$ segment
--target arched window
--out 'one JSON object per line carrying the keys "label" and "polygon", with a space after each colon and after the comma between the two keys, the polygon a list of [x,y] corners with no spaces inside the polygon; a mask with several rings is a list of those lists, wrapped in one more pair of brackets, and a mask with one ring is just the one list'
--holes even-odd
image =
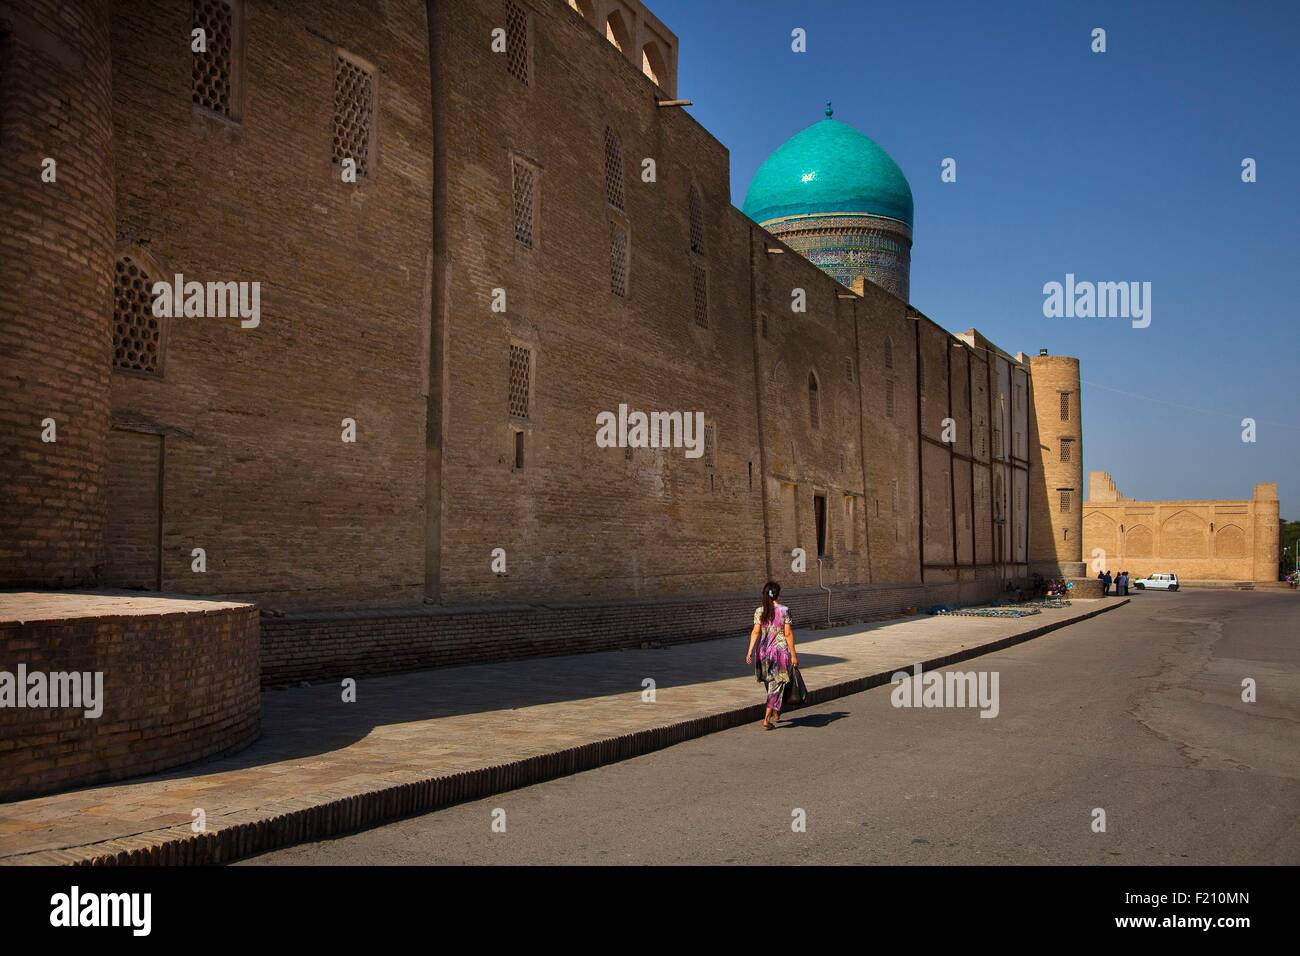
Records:
{"label": "arched window", "polygon": [[624,180],[624,162],[621,141],[617,134],[610,128],[606,126],[604,140],[605,188],[607,200],[610,205],[621,211],[625,209]]}
{"label": "arched window", "polygon": [[114,282],[114,365],[119,368],[158,375],[161,368],[161,322],[152,312],[153,297],[151,290],[154,280],[143,264],[143,258],[125,252],[116,259]]}
{"label": "arched window", "polygon": [[650,41],[642,49],[642,72],[657,85],[662,86],[667,74],[666,62],[657,43]]}
{"label": "arched window", "polygon": [[815,373],[810,372],[808,380],[809,409],[810,423],[811,427],[815,430],[819,428],[820,420],[819,395],[819,385]]}
{"label": "arched window", "polygon": [[689,195],[689,210],[690,252],[698,254],[704,254],[704,213],[702,196],[698,188],[692,184]]}
{"label": "arched window", "polygon": [[581,14],[586,21],[593,22],[596,18],[595,5],[593,0],[568,0],[570,7]]}
{"label": "arched window", "polygon": [[887,369],[894,369],[894,354],[892,338],[886,337],[884,344],[884,367]]}
{"label": "arched window", "polygon": [[631,36],[621,13],[616,10],[609,15],[606,24],[606,39],[623,53],[632,49]]}

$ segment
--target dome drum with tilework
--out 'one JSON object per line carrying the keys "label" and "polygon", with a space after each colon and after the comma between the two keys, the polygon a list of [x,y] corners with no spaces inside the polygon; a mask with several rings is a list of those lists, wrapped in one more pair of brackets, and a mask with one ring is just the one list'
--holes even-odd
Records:
{"label": "dome drum with tilework", "polygon": [[792,137],[771,154],[755,174],[744,199],[744,213],[851,289],[865,278],[907,300],[912,239],[913,201],[909,184],[897,164],[878,144],[852,127],[833,118],[828,104],[826,118]]}

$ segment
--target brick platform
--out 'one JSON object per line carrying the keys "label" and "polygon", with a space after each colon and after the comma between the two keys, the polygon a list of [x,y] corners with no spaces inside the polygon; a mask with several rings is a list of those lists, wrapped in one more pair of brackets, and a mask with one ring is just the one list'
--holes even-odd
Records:
{"label": "brick platform", "polygon": [[0,670],[16,675],[21,663],[29,673],[102,673],[102,714],[87,718],[85,708],[0,706],[0,801],[148,773],[235,751],[257,738],[260,722],[258,611],[253,605],[127,592],[0,592]]}
{"label": "brick platform", "polygon": [[1070,593],[1071,599],[1103,599],[1103,591],[1101,582],[1094,577],[1069,578],[1069,580],[1074,586]]}

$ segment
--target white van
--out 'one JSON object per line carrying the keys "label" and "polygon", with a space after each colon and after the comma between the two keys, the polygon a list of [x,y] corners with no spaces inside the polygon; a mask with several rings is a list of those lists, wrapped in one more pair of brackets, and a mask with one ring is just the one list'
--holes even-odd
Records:
{"label": "white van", "polygon": [[1154,573],[1145,578],[1136,579],[1133,583],[1137,589],[1158,589],[1176,591],[1180,588],[1177,575],[1172,573]]}

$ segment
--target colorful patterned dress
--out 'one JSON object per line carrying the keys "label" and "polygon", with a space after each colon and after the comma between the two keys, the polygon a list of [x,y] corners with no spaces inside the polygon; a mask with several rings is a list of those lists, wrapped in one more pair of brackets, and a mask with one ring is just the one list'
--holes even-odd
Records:
{"label": "colorful patterned dress", "polygon": [[788,608],[777,604],[772,620],[766,624],[761,624],[762,606],[757,608],[754,615],[754,624],[761,626],[757,649],[760,676],[767,690],[767,706],[774,711],[780,713],[785,689],[789,680],[790,654],[784,635],[785,626],[790,620]]}

